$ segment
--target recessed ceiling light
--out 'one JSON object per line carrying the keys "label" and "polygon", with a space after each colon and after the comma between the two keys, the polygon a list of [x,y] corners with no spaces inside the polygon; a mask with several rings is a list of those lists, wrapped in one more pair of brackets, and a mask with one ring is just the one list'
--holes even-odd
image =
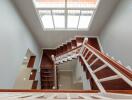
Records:
{"label": "recessed ceiling light", "polygon": [[28,59],[25,55],[24,59],[27,60]]}
{"label": "recessed ceiling light", "polygon": [[27,78],[24,78],[24,82],[26,79]]}

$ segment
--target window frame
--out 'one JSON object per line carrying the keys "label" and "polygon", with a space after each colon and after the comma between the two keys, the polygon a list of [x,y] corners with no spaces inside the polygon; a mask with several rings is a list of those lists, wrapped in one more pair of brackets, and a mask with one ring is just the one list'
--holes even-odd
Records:
{"label": "window frame", "polygon": [[[96,0],[96,6],[95,7],[81,8],[76,7],[78,8],[68,8],[67,6],[67,2],[65,2],[65,7],[64,8],[62,7],[63,8],[57,7],[48,7],[50,8],[46,7],[47,8],[39,7],[41,8],[37,7],[39,8],[36,7],[36,8],[38,12],[42,10],[50,10],[51,12],[52,20],[54,28],[52,28],[48,29],[43,26],[44,30],[88,30],[93,17],[96,9],[97,9],[97,4],[99,0]],[[68,27],[68,15],[69,17],[68,11],[70,10],[79,10],[80,12],[81,13],[77,16],[79,16],[77,26],[76,28],[70,27],[72,28]],[[53,10],[64,10],[64,15],[63,13],[64,18],[65,22],[64,20],[65,27],[63,28],[56,28],[56,24],[54,18]],[[87,28],[79,28],[80,18],[82,15],[82,11],[93,11],[92,15],[91,13],[91,18],[87,26]],[[42,14],[38,13],[40,17],[40,15]],[[41,17],[40,19],[42,20]],[[68,0],[64,0],[66,1]]]}

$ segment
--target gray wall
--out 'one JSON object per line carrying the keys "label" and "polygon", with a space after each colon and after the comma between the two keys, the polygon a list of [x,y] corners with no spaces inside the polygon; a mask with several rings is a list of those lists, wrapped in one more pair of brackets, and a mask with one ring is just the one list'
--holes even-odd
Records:
{"label": "gray wall", "polygon": [[17,11],[13,5],[11,0],[0,0],[0,89],[3,88],[13,88],[14,83],[18,74],[19,73],[21,64],[22,64],[23,58],[25,55],[28,48],[34,53],[37,57],[35,65],[35,67],[38,67],[39,60],[40,54],[39,47],[38,47],[36,42],[32,35],[23,22],[21,18],[17,12]]}
{"label": "gray wall", "polygon": [[88,81],[86,77],[86,73],[87,72],[83,71],[83,67],[79,61],[79,59],[77,59],[76,65],[73,70],[73,83],[82,83],[82,86],[83,90],[91,90],[90,84],[89,79]]}
{"label": "gray wall", "polygon": [[106,26],[102,32],[102,34],[100,36],[100,40],[103,47],[104,51],[110,54],[110,56],[114,56],[116,59],[120,60],[123,64],[127,66],[128,65],[132,66],[132,0],[120,0],[120,2],[119,4],[112,15]]}

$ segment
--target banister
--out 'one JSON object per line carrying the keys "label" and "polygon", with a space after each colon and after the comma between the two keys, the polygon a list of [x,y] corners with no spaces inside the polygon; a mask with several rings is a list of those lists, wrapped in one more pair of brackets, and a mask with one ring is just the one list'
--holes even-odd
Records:
{"label": "banister", "polygon": [[[51,89],[45,90],[41,90],[33,89],[29,90],[21,89],[0,89],[0,92],[31,92],[44,93],[49,92],[53,93],[51,92],[62,93],[99,93],[99,90],[49,90]],[[132,90],[105,90],[109,93],[115,93],[128,94],[132,94]]]}
{"label": "banister", "polygon": [[124,75],[131,80],[132,80],[132,72],[130,71],[126,68],[124,68],[126,67],[122,65],[117,62],[104,54],[91,46],[88,44],[84,44],[87,46],[91,49],[102,58],[107,62],[112,65],[112,66],[118,70]]}
{"label": "banister", "polygon": [[104,88],[100,82],[99,81],[95,74],[94,74],[92,70],[87,63],[87,62],[83,56],[81,55],[80,55],[83,61],[87,68],[89,72],[93,78],[100,91],[104,93],[106,92]]}
{"label": "banister", "polygon": [[54,88],[52,89],[57,89],[58,86],[57,81],[57,68],[55,63],[55,59],[54,55],[51,55],[51,57],[54,63]]}
{"label": "banister", "polygon": [[53,93],[51,92],[62,93],[97,93],[100,91],[96,90],[71,90],[73,89],[69,90],[57,90],[49,89],[45,90],[47,89],[43,90],[31,89],[30,90],[28,89],[29,90],[23,89],[0,89],[0,92],[41,92],[39,93],[43,92],[42,93],[49,92]]}

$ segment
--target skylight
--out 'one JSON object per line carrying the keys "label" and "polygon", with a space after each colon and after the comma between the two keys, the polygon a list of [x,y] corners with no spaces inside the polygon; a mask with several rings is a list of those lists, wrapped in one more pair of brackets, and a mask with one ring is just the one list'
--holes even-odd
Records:
{"label": "skylight", "polygon": [[38,12],[42,22],[44,29],[46,30],[50,29],[51,30],[65,30],[69,29],[82,30],[87,30],[89,26],[90,22],[95,10],[96,10],[97,2],[97,0],[34,0],[35,6]]}
{"label": "skylight", "polygon": [[64,10],[53,10],[52,15],[53,15],[53,19],[55,28],[65,28],[65,21]]}

